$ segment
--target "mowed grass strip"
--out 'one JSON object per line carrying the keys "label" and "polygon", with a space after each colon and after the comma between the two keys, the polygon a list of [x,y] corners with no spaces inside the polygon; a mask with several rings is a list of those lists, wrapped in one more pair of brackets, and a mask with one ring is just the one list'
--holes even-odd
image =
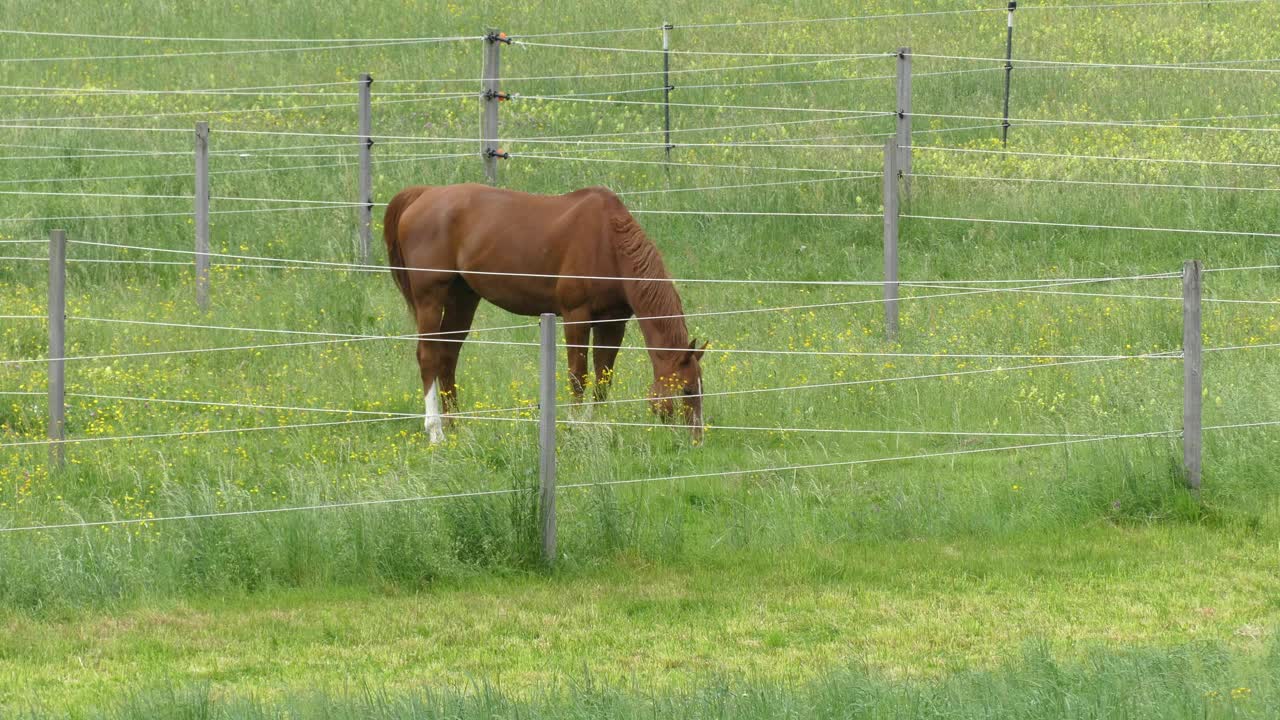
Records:
{"label": "mowed grass strip", "polygon": [[0,658],[4,706],[17,710],[35,699],[51,711],[86,706],[145,687],[207,685],[217,696],[279,698],[298,688],[338,690],[353,682],[395,691],[456,687],[486,678],[510,691],[537,692],[584,673],[607,683],[685,690],[713,675],[783,683],[814,681],[833,668],[855,666],[888,681],[944,678],[964,670],[997,668],[1031,638],[1039,640],[1053,657],[1067,663],[1083,659],[1089,650],[1218,643],[1243,658],[1266,652],[1280,609],[1274,541],[1250,534],[1185,526],[1138,528],[1099,527],[1005,538],[998,543],[974,540],[832,545],[799,554],[725,551],[680,563],[627,563],[560,574],[485,576],[445,583],[419,593],[377,593],[362,589],[289,591],[164,603],[100,614],[70,612],[51,617],[6,612]]}

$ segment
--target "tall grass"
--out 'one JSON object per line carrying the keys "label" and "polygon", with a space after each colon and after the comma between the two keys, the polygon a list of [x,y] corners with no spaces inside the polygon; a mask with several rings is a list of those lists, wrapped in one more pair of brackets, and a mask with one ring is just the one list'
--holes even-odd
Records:
{"label": "tall grass", "polygon": [[[1054,438],[814,434],[780,428],[1110,434],[1177,430],[1181,388],[1176,360],[1147,359],[1067,366],[996,359],[711,355],[704,366],[709,393],[871,380],[842,388],[723,396],[707,401],[712,426],[778,427],[775,432],[712,430],[703,449],[664,429],[569,427],[560,432],[562,482],[612,481],[869,460],[807,472],[782,470],[562,493],[562,565],[632,556],[679,561],[723,548],[793,547],[802,554],[835,542],[1011,533],[1117,522],[1209,521],[1275,529],[1273,472],[1280,450],[1267,428],[1211,432],[1206,439],[1205,506],[1193,507],[1179,489],[1178,443],[1162,437],[894,461],[890,457],[991,450]],[[72,363],[68,431],[75,438],[190,431],[191,438],[70,445],[68,467],[50,474],[40,448],[6,448],[0,459],[0,527],[166,516],[533,487],[536,459],[527,409],[500,420],[460,422],[445,447],[429,448],[414,421],[201,437],[201,430],[348,419],[343,415],[88,398],[89,394],[415,413],[422,405],[411,345],[388,341]],[[118,602],[147,597],[337,584],[411,585],[479,570],[527,570],[533,561],[531,492],[508,497],[0,535],[0,603],[26,608]],[[283,170],[301,158],[265,159],[263,153],[322,141],[221,131],[352,133],[357,111],[344,85],[321,97],[60,94],[13,98],[12,115],[46,126],[2,131],[13,152],[53,157],[0,163],[3,188],[134,194],[189,194],[190,136],[135,128],[178,128],[208,118],[216,171],[276,168],[273,172],[215,175],[216,196],[350,200],[357,183],[350,157],[323,169]],[[957,354],[1131,354],[1176,350],[1181,328],[1176,300],[992,293],[903,302],[901,341],[887,343],[876,304],[692,319],[692,331],[720,348]],[[1108,163],[1070,158],[918,152],[908,214],[1275,232],[1270,167]],[[343,271],[217,269],[210,315],[194,312],[189,268],[73,264],[69,284],[70,354],[87,355],[273,342],[280,337],[242,332],[114,325],[83,317],[390,335],[411,330],[390,278]],[[0,79],[19,87],[181,89],[346,81],[373,72],[377,134],[473,138],[476,125],[474,98],[402,104],[392,92],[449,90],[478,76],[480,40],[300,53],[0,64]],[[352,17],[345,5],[290,2],[199,10],[150,1],[112,5],[0,3],[31,29],[77,23],[153,35],[294,36],[468,35],[494,24],[513,34],[620,25],[615,7],[602,3],[377,4]],[[1277,263],[1277,244],[1268,239],[998,225],[904,218],[903,278],[1039,278],[1170,273],[1195,256],[1215,267]],[[909,43],[915,52],[916,144],[995,150],[995,129],[931,134],[971,123],[926,115],[995,113],[1002,86],[997,73],[929,75],[973,66],[925,54],[994,56],[1003,45],[1002,12],[839,24],[676,31],[677,49],[794,53],[846,48],[878,52]],[[774,167],[878,170],[880,140],[844,136],[888,132],[892,120],[880,118],[681,134],[690,142],[811,140],[806,148],[679,147],[672,167],[534,159],[546,147],[511,142],[502,185],[546,193],[603,183],[622,193],[796,179]],[[876,280],[880,269],[878,220],[641,215],[673,273],[682,277]],[[1030,11],[1019,20],[1018,52],[1028,57],[1156,62],[1277,57],[1277,39],[1251,4],[1170,8]],[[1014,117],[1099,120],[1266,115],[1278,75],[1094,68],[1018,69]],[[677,130],[813,117],[719,105],[884,110],[893,100],[888,58],[682,76],[678,99],[711,108],[677,107]],[[1010,149],[1049,153],[1280,163],[1280,147],[1264,116],[1197,123],[1259,127],[1259,132],[1015,124]],[[215,251],[347,262],[354,256],[354,211],[215,215]],[[635,209],[878,212],[878,179],[633,197]],[[1275,349],[1212,354],[1206,369],[1206,424],[1275,420]],[[529,99],[503,104],[503,137],[656,130],[662,117],[655,106],[581,104]],[[460,383],[464,410],[532,405],[535,359],[530,348],[475,345],[464,350]],[[0,239],[43,238],[56,224],[78,239],[186,250],[192,235],[186,217],[4,222]],[[640,4],[627,20],[656,30],[596,40],[633,49],[656,47],[659,23],[844,15],[848,7],[818,3],[785,9],[731,1],[712,10],[694,3]],[[876,299],[875,289],[681,284],[690,312]],[[657,56],[514,45],[504,50],[507,77],[653,72]],[[185,201],[0,195],[3,219],[186,211]],[[1208,305],[1205,332],[1209,346],[1265,344],[1280,338],[1274,305]],[[481,163],[472,158],[378,164],[374,192],[383,200],[404,185],[478,180]],[[37,262],[0,261],[0,314],[43,314],[44,268]],[[137,54],[140,43],[11,36],[10,57]],[[47,409],[39,397],[0,398],[0,442],[42,439]],[[505,87],[527,95],[631,90],[652,85],[650,77],[531,80]],[[1205,285],[1212,297],[1277,299],[1274,272],[1212,274]],[[6,360],[44,356],[40,322],[5,321],[0,346]],[[639,399],[648,383],[643,352],[624,351],[614,396]],[[1082,285],[1080,291],[1177,297],[1177,279]],[[0,391],[43,389],[42,364],[0,364]],[[73,259],[184,258],[73,244]],[[598,409],[597,421],[650,422],[642,403]],[[696,79],[843,82],[694,89]],[[731,58],[676,55],[677,70],[747,64]],[[179,156],[84,158],[96,148],[173,151]],[[1022,184],[1018,177],[1135,183],[1123,186]],[[661,153],[619,148],[589,158],[657,160]],[[379,160],[400,160],[416,146],[375,145]],[[1265,188],[1261,191],[1141,187],[1146,183]],[[486,306],[477,326],[508,325],[513,318]],[[485,339],[530,342],[533,329],[486,334]],[[866,15],[901,11],[898,2],[862,3]],[[191,43],[153,43],[156,52],[192,51]],[[973,372],[938,379],[894,382],[892,377]],[[691,163],[750,165],[760,170],[709,169]],[[351,108],[290,108],[349,101]],[[131,131],[53,129],[61,124]],[[123,181],[88,178],[166,174]],[[253,205],[224,199],[215,210]],[[445,149],[475,150],[469,138]]]}

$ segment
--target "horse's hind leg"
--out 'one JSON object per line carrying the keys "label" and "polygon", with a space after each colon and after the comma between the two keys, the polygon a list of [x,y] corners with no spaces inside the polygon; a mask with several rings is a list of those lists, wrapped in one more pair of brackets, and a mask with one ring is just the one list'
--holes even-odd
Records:
{"label": "horse's hind leg", "polygon": [[439,378],[440,382],[439,391],[443,406],[443,410],[446,416],[457,411],[458,405],[456,382],[456,369],[463,342],[468,335],[480,298],[472,289],[460,279],[451,284],[444,308],[443,317],[440,329],[441,337],[439,344],[442,348]]}
{"label": "horse's hind leg", "polygon": [[445,347],[436,338],[441,325],[446,290],[447,286],[434,286],[416,294],[414,301],[418,335],[417,354],[425,397],[424,428],[433,444],[444,440],[438,384]]}
{"label": "horse's hind leg", "polygon": [[563,329],[567,347],[567,360],[571,389],[575,401],[579,402],[583,399],[587,370],[588,347],[590,335],[590,312],[585,307],[562,311]]}

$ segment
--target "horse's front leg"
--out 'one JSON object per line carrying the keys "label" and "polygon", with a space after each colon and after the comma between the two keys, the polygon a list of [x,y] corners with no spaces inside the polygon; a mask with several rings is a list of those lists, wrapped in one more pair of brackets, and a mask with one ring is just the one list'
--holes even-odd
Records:
{"label": "horse's front leg", "polygon": [[614,365],[626,330],[626,318],[620,320],[596,322],[593,327],[593,347],[596,382],[594,390],[594,398],[597,402],[605,400],[612,382]]}
{"label": "horse's front leg", "polygon": [[451,286],[445,303],[440,332],[441,359],[439,373],[439,393],[446,424],[450,414],[457,412],[458,404],[456,381],[456,369],[463,344],[469,333],[473,319],[481,298],[461,281],[455,281]]}

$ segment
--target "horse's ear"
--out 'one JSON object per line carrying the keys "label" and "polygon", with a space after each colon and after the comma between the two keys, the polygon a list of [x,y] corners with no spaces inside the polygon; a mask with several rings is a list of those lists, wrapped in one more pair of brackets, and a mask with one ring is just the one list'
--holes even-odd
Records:
{"label": "horse's ear", "polygon": [[704,343],[701,348],[698,348],[696,338],[691,343],[690,348],[691,354],[694,359],[700,361],[709,345],[709,341]]}

